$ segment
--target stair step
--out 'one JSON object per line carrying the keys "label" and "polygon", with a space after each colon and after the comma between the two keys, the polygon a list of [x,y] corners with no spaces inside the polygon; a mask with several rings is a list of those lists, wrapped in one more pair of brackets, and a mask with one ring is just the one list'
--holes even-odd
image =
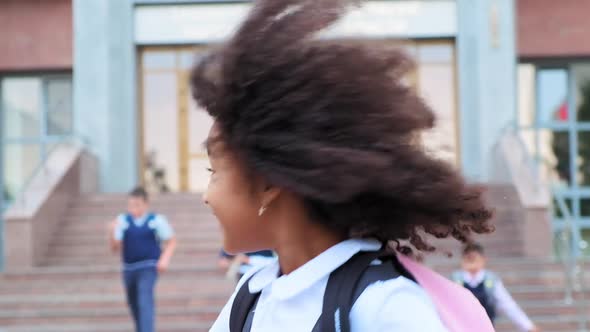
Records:
{"label": "stair step", "polygon": [[[5,310],[33,310],[53,308],[57,307],[70,309],[83,308],[113,308],[118,307],[126,310],[127,306],[124,294],[81,293],[77,294],[58,294],[56,295],[36,294],[25,297],[18,295],[5,295],[0,298],[0,309]],[[181,306],[198,308],[204,306],[214,306],[221,307],[228,301],[228,294],[225,293],[205,295],[200,293],[194,293],[181,292],[177,293],[157,294],[156,299],[157,307],[174,306]]]}
{"label": "stair step", "polygon": [[[20,285],[14,288],[0,289],[0,296],[15,296],[19,295],[26,296],[32,296],[41,294],[48,295],[73,294],[94,293],[100,293],[106,295],[111,295],[124,294],[124,288],[122,284],[109,283],[102,285],[86,285],[78,284],[64,285],[57,288],[48,289],[48,287],[55,286],[55,284],[38,285],[27,287]],[[198,294],[198,296],[211,296],[217,294],[225,294],[229,295],[234,288],[226,280],[215,283],[209,282],[205,284],[200,282],[193,281],[189,283],[187,282],[180,284],[171,284],[163,283],[157,286],[157,292],[162,294],[167,293],[173,293],[182,292]],[[195,290],[195,284],[200,285],[197,287],[202,287],[206,285],[207,289]]]}
{"label": "stair step", "polygon": [[[26,324],[28,325],[53,323],[59,321],[65,324],[76,324],[93,323],[98,324],[106,322],[113,323],[125,323],[131,320],[128,311],[117,310],[119,313],[112,313],[99,311],[92,315],[69,316],[65,315],[45,316],[38,316],[27,318],[23,317],[13,318],[0,318],[0,326],[6,326]],[[211,325],[213,321],[217,318],[220,308],[216,308],[208,312],[201,312],[186,310],[181,312],[161,313],[162,309],[158,309],[156,321],[163,323],[181,322],[185,323],[202,324]]]}
{"label": "stair step", "polygon": [[[104,234],[98,235],[81,234],[77,236],[65,236],[62,234],[56,236],[51,247],[84,246],[99,246],[103,247],[107,246],[107,241]],[[183,232],[179,233],[177,232],[175,236],[177,240],[182,246],[204,243],[208,243],[208,245],[218,246],[222,239],[221,233],[216,231],[217,232],[195,232],[185,233]]]}
{"label": "stair step", "polygon": [[[90,260],[89,257],[72,255],[57,257],[46,257],[44,266],[68,266],[72,267],[79,266],[110,265],[119,266],[121,260],[119,255],[111,254],[105,252],[105,255],[93,257]],[[210,251],[206,252],[183,249],[175,254],[172,259],[171,265],[176,264],[198,266],[215,266],[217,262],[218,258],[219,249],[216,250],[212,248]]]}
{"label": "stair step", "polygon": [[[110,253],[110,249],[103,237],[103,243],[86,243],[88,244],[81,243],[75,244],[59,242],[51,246],[49,250],[49,255],[65,256],[70,255],[82,255],[87,257],[100,256]],[[183,241],[182,239],[178,239],[178,243],[177,250],[184,250],[194,252],[194,251],[211,252],[219,252],[222,245],[221,238],[216,239],[210,239],[198,241]]]}
{"label": "stair step", "polygon": [[[99,194],[79,196],[69,207],[47,253],[44,266],[0,275],[0,332],[107,332],[132,331],[124,296],[119,255],[110,253],[106,240],[106,224],[125,209],[127,194]],[[203,203],[199,194],[168,194],[151,197],[152,209],[166,215],[176,232],[179,245],[169,270],[160,277],[156,291],[158,331],[169,332],[192,331],[207,331],[234,289],[235,281],[226,279],[225,274],[216,267],[222,240],[221,228],[215,218]],[[514,239],[523,231],[518,221],[522,216],[522,209],[518,204],[518,196],[512,187],[506,186],[490,186],[485,198],[496,208],[495,223],[500,232],[476,238],[486,247],[490,262],[490,269],[498,273],[513,296],[544,332],[577,332],[579,312],[576,307],[565,302],[565,279],[562,262],[552,258],[534,259],[520,257],[523,245]],[[441,250],[437,253],[426,257],[427,264],[444,275],[448,275],[459,266],[461,245],[458,241],[433,239],[429,241]],[[502,317],[497,324],[497,332],[512,332],[516,329]],[[575,300],[586,299],[584,305],[590,306],[590,290],[574,293]],[[585,263],[586,281],[590,281],[590,260]],[[455,255],[450,260],[443,255],[448,250]]]}
{"label": "stair step", "polygon": [[[64,225],[62,230],[58,233],[55,234],[58,236],[80,236],[84,235],[89,236],[94,235],[99,236],[103,236],[103,239],[107,231],[107,222],[103,223],[94,223],[90,224],[78,223],[72,223]],[[191,221],[187,222],[170,222],[170,224],[177,234],[187,232],[195,234],[202,233],[206,233],[215,234],[220,232],[220,228],[216,223],[198,224]]]}
{"label": "stair step", "polygon": [[[53,266],[45,268],[40,267],[30,270],[14,271],[0,275],[0,281],[7,282],[30,281],[28,282],[41,281],[60,281],[72,279],[76,280],[85,281],[90,277],[104,280],[120,278],[122,271],[121,267],[117,264],[106,266],[99,266],[95,265],[86,267],[61,267]],[[225,275],[214,264],[192,265],[171,264],[169,268],[161,277],[166,279],[204,277],[217,279]]]}
{"label": "stair step", "polygon": [[[0,330],[2,332],[128,332],[133,330],[131,322],[119,323],[104,322],[96,323],[63,323],[57,324],[53,322],[41,324],[19,324],[18,326],[4,327]],[[166,332],[183,332],[187,331],[196,332],[207,332],[211,326],[211,322],[162,322],[156,321],[157,331]]]}
{"label": "stair step", "polygon": [[[534,321],[534,322],[540,329],[542,331],[552,330],[557,331],[565,331],[569,330],[574,331],[578,331],[579,315],[562,315],[548,314],[550,315],[536,316],[530,319]],[[504,318],[501,317],[497,322],[496,327],[498,331],[514,331],[515,329],[513,325],[508,321]]]}
{"label": "stair step", "polygon": [[[85,213],[79,215],[69,214],[63,217],[63,225],[75,225],[79,224],[84,225],[93,225],[93,224],[105,226],[120,215],[120,211],[114,213],[92,214]],[[184,223],[194,225],[216,225],[217,221],[216,217],[208,213],[196,213],[188,211],[181,211],[177,212],[164,214],[167,219],[173,224]]]}

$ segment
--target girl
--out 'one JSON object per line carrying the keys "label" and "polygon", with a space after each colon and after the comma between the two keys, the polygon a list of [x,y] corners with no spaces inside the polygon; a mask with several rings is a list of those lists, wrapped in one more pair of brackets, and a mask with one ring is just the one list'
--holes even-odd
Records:
{"label": "girl", "polygon": [[[416,142],[420,131],[434,127],[434,114],[412,89],[403,84],[403,77],[411,68],[411,62],[398,50],[369,48],[356,41],[339,42],[313,39],[313,34],[331,24],[345,12],[348,3],[343,0],[262,0],[257,2],[246,20],[228,43],[200,62],[193,70],[191,81],[194,97],[215,120],[206,143],[211,161],[211,180],[204,198],[220,222],[224,237],[224,249],[232,254],[271,249],[277,253],[279,261],[245,275],[210,331],[217,332],[236,331],[326,331],[319,322],[326,305],[328,281],[349,263],[365,253],[378,253],[388,244],[394,244],[397,250],[407,253],[410,245],[421,251],[433,251],[424,236],[453,237],[463,242],[473,233],[491,232],[488,222],[491,215],[477,189],[467,184],[452,167],[426,154]],[[426,292],[395,264],[371,258],[372,265],[389,266],[391,278],[368,283],[354,296],[352,308],[342,323],[336,316],[335,330],[340,331],[340,323],[357,332],[374,331],[447,332]],[[245,304],[243,294],[254,302]]]}

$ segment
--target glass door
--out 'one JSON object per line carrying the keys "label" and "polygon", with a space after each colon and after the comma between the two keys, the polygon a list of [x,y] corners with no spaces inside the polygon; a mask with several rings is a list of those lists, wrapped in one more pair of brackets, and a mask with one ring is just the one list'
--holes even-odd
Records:
{"label": "glass door", "polygon": [[205,190],[208,180],[208,174],[206,170],[208,159],[202,146],[212,123],[212,119],[193,102],[189,84],[190,70],[199,51],[204,49],[179,47],[177,48],[149,48],[142,50],[141,61],[141,110],[140,114],[141,128],[141,169],[144,184],[150,191],[159,192],[201,192]]}

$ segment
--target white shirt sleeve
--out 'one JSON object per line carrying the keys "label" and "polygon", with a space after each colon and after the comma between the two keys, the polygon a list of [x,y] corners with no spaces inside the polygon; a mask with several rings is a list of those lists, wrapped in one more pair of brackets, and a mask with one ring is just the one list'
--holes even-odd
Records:
{"label": "white shirt sleeve", "polygon": [[525,332],[532,330],[534,325],[528,317],[522,310],[514,300],[508,292],[501,281],[497,280],[494,290],[494,294],[498,309],[503,313],[518,327],[520,331]]}
{"label": "white shirt sleeve", "polygon": [[229,332],[230,316],[233,303],[237,293],[245,282],[255,273],[260,269],[252,269],[242,277],[238,282],[235,290],[223,308],[218,317],[208,332]]}
{"label": "white shirt sleeve", "polygon": [[383,282],[377,282],[369,286],[356,301],[351,312],[351,331],[389,332],[393,331],[416,332],[449,332],[441,320],[434,305],[424,290],[413,282],[403,277],[399,277],[395,279]]}
{"label": "white shirt sleeve", "polygon": [[125,215],[121,214],[116,219],[116,224],[114,230],[114,236],[115,240],[120,241],[122,241],[124,233],[127,227],[128,227],[127,222],[125,219]]}

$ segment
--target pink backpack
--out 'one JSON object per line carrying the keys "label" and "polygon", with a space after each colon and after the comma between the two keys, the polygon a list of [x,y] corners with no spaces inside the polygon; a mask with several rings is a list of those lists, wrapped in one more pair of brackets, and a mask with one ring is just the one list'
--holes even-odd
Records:
{"label": "pink backpack", "polygon": [[466,289],[424,266],[403,255],[397,255],[398,261],[408,270],[418,283],[428,294],[437,308],[440,318],[450,332],[494,332],[495,330],[484,309],[473,295]]}

